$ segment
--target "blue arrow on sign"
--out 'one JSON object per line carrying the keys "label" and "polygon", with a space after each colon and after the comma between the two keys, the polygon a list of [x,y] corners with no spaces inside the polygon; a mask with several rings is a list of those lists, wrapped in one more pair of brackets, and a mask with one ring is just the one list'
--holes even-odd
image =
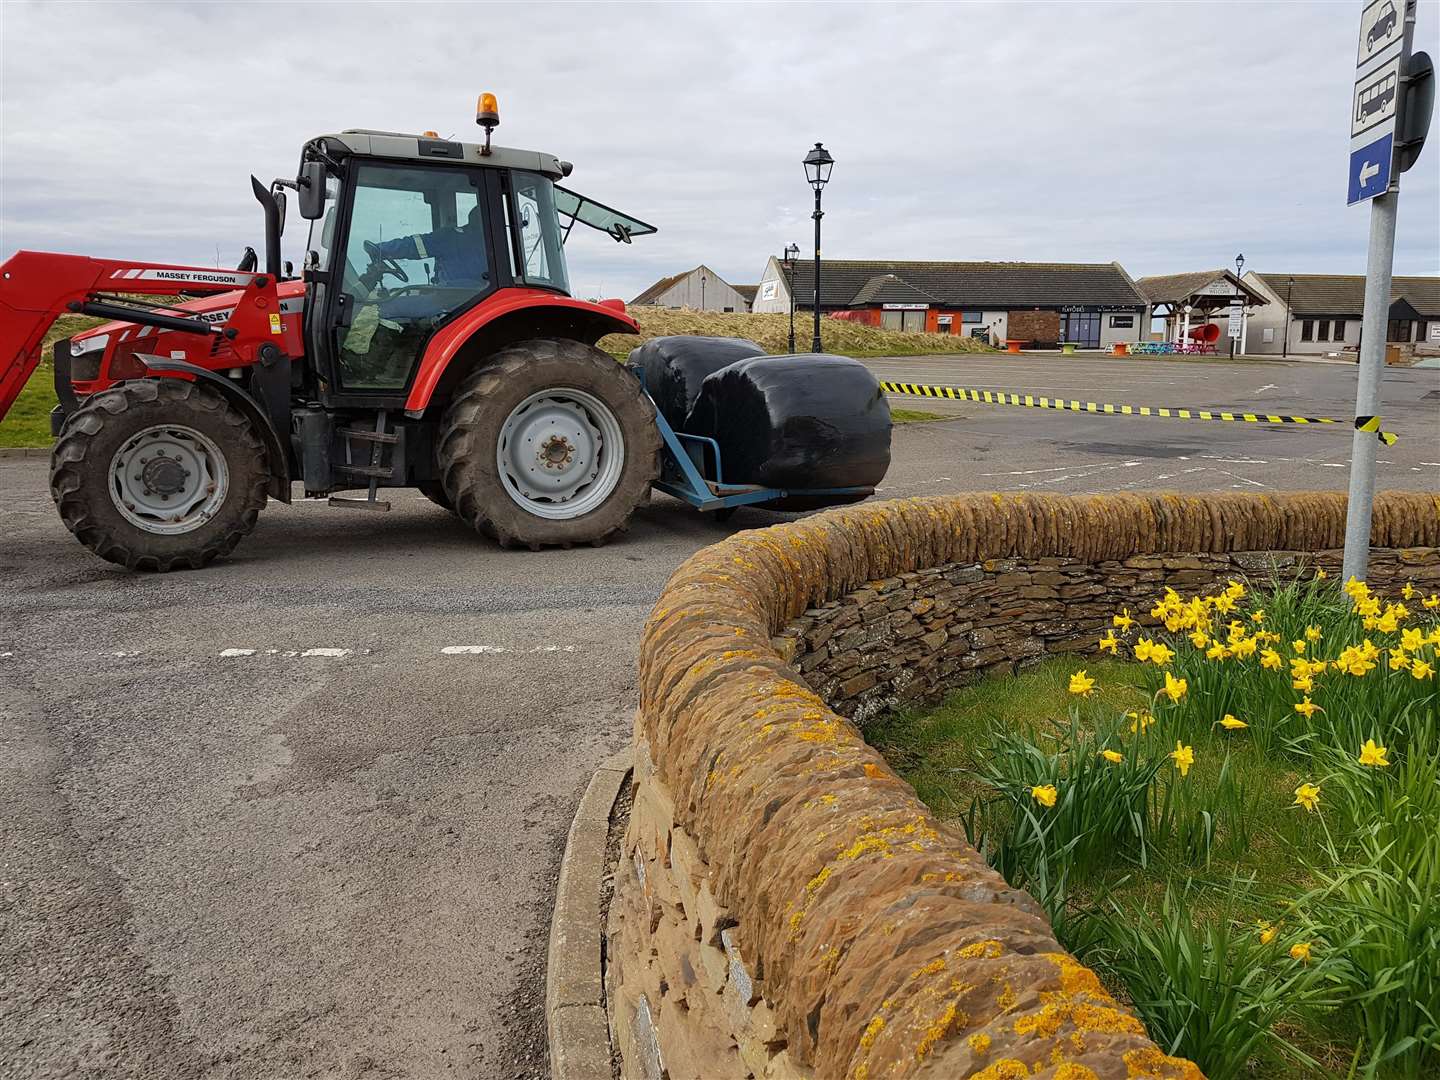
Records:
{"label": "blue arrow on sign", "polygon": [[1371,143],[1350,153],[1347,206],[1370,199],[1385,192],[1389,188],[1393,151],[1393,134],[1387,134]]}

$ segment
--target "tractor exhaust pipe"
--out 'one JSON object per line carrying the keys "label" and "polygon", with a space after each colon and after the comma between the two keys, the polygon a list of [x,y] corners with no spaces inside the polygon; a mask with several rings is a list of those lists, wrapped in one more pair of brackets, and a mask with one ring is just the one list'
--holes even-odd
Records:
{"label": "tractor exhaust pipe", "polygon": [[253,175],[251,176],[253,194],[264,210],[265,220],[265,246],[266,270],[274,279],[279,280],[281,273],[281,238],[283,226],[283,209],[280,201],[283,196],[272,192]]}

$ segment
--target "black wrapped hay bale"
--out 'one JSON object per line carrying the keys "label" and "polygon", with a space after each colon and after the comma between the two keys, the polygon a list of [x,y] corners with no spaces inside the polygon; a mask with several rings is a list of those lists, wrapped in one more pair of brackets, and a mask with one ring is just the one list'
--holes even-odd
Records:
{"label": "black wrapped hay bale", "polygon": [[[852,487],[874,488],[884,477],[890,461],[891,422],[888,404],[872,372],[851,358],[818,354],[801,354],[793,356],[762,356],[736,362],[706,377],[685,425],[685,431],[714,438],[721,447],[724,481],[788,489]],[[864,494],[847,497],[798,497],[765,505],[775,509],[805,509],[863,498]]]}
{"label": "black wrapped hay bale", "polygon": [[646,387],[657,408],[674,429],[682,430],[706,377],[736,361],[763,355],[765,350],[753,341],[735,338],[680,335],[653,338],[631,351],[629,359],[630,365],[643,371]]}

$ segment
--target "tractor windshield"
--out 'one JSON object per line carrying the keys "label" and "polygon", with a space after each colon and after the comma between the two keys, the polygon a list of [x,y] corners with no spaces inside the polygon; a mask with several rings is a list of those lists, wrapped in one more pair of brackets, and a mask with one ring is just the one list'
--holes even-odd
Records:
{"label": "tractor windshield", "polygon": [[527,284],[556,289],[568,294],[569,288],[563,249],[563,239],[555,204],[555,188],[548,178],[535,173],[516,171],[511,173],[513,198],[510,213],[511,226],[519,255],[519,266],[515,268],[515,277]]}

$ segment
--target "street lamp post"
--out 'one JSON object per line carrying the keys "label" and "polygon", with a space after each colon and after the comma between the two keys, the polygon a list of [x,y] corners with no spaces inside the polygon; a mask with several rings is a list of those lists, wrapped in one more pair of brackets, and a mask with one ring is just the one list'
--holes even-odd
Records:
{"label": "street lamp post", "polygon": [[794,315],[795,311],[794,292],[794,281],[796,264],[800,250],[797,244],[791,243],[784,248],[783,261],[787,275],[787,288],[789,300],[789,338],[788,343],[789,353],[793,355],[795,351],[795,334]]}
{"label": "street lamp post", "polygon": [[[1240,307],[1242,324],[1242,334],[1243,336],[1244,302],[1243,286],[1239,283],[1246,257],[1241,253],[1236,255],[1235,262],[1237,283],[1236,306]],[[1238,339],[1234,336],[1229,336],[1230,348],[1229,354],[1231,359],[1235,358],[1236,350],[1236,343]]]}
{"label": "street lamp post", "polygon": [[1282,358],[1288,357],[1288,339],[1291,320],[1291,297],[1293,289],[1294,277],[1290,276],[1287,280],[1287,286],[1285,320],[1283,329],[1284,333],[1282,348]]}
{"label": "street lamp post", "polygon": [[814,222],[814,294],[813,301],[814,321],[812,352],[819,354],[822,350],[820,326],[821,230],[821,193],[830,176],[834,159],[818,141],[803,160],[808,180],[814,190],[815,207],[812,215]]}
{"label": "street lamp post", "polygon": [[706,289],[706,274],[702,270],[700,279],[701,287],[701,311],[703,312],[707,310],[706,305],[706,299],[705,295]]}

